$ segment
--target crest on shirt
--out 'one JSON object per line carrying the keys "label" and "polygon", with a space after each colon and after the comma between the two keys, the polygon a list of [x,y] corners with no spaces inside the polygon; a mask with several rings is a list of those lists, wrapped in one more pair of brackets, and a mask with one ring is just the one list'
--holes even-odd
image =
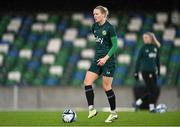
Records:
{"label": "crest on shirt", "polygon": [[144,51],[147,53],[150,51],[147,49]]}
{"label": "crest on shirt", "polygon": [[154,48],[154,51],[157,52],[157,48]]}
{"label": "crest on shirt", "polygon": [[104,36],[107,34],[106,30],[103,30],[102,33]]}

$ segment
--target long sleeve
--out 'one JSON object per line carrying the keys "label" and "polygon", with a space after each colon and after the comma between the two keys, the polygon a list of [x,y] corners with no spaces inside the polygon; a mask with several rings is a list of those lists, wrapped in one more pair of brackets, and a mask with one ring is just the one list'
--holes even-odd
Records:
{"label": "long sleeve", "polygon": [[142,52],[142,47],[139,51],[138,56],[136,62],[135,68],[135,72],[139,72],[139,70],[141,62]]}
{"label": "long sleeve", "polygon": [[110,57],[114,54],[118,47],[117,44],[117,36],[113,36],[115,37],[111,37],[112,47],[109,51],[107,55]]}
{"label": "long sleeve", "polygon": [[160,74],[160,64],[159,55],[159,51],[158,49],[156,60],[157,67],[158,75]]}

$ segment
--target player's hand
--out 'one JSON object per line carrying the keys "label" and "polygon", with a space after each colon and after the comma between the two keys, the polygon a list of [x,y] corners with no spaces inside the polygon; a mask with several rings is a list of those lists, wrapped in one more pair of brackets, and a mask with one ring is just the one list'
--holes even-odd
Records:
{"label": "player's hand", "polygon": [[97,65],[99,66],[103,66],[105,64],[109,57],[106,55],[106,56],[97,60]]}
{"label": "player's hand", "polygon": [[99,58],[101,59],[97,60],[97,65],[99,66],[103,66],[106,62],[107,60],[103,57],[104,58]]}
{"label": "player's hand", "polygon": [[139,78],[138,72],[136,72],[134,73],[134,77],[138,82]]}

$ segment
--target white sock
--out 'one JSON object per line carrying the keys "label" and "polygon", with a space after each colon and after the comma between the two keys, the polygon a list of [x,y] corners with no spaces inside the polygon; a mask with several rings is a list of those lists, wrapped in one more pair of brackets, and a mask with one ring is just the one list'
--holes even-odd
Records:
{"label": "white sock", "polygon": [[153,104],[149,104],[149,110],[151,111],[155,109],[155,105]]}
{"label": "white sock", "polygon": [[143,102],[142,99],[138,99],[136,102],[136,105],[140,106]]}
{"label": "white sock", "polygon": [[111,110],[110,113],[112,114],[116,114],[116,111],[115,110]]}
{"label": "white sock", "polygon": [[94,105],[89,105],[88,109],[89,107],[89,110],[93,110],[94,109]]}

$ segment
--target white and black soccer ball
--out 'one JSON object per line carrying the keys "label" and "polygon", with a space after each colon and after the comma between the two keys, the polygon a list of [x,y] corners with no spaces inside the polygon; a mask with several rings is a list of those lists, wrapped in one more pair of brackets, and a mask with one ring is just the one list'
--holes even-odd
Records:
{"label": "white and black soccer ball", "polygon": [[164,104],[158,104],[156,108],[156,110],[158,113],[162,113],[167,112],[167,106]]}
{"label": "white and black soccer ball", "polygon": [[70,109],[65,109],[67,110],[64,110],[62,114],[62,118],[63,122],[69,123],[74,122],[76,121],[77,117],[76,112],[74,112],[74,111]]}

